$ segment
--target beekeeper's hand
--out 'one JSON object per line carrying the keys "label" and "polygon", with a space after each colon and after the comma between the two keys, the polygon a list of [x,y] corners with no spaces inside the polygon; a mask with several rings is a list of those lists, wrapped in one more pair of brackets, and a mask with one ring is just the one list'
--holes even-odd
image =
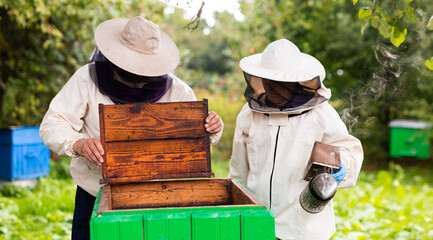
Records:
{"label": "beekeeper's hand", "polygon": [[87,139],[81,139],[76,142],[73,146],[73,150],[79,155],[84,157],[91,162],[97,165],[101,166],[103,162],[103,160],[102,156],[104,153],[104,151],[101,143],[98,139],[94,138],[91,138]]}
{"label": "beekeeper's hand", "polygon": [[205,127],[207,132],[212,133],[216,133],[221,131],[222,129],[222,123],[221,118],[213,111],[209,113],[209,114],[205,120]]}
{"label": "beekeeper's hand", "polygon": [[343,180],[346,175],[347,171],[347,168],[342,162],[341,165],[338,171],[337,172],[332,174],[332,175],[337,181],[337,183],[339,183]]}

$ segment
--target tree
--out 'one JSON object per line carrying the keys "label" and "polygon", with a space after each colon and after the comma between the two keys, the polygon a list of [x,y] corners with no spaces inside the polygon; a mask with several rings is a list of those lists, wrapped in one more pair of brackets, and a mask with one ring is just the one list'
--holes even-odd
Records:
{"label": "tree", "polygon": [[[394,46],[398,48],[406,39],[408,32],[417,28],[422,28],[430,30],[433,30],[433,15],[429,16],[429,12],[424,7],[430,2],[426,1],[400,0],[388,1],[382,1],[374,0],[368,5],[369,1],[364,1],[359,4],[365,6],[365,7],[360,8],[358,13],[359,19],[363,20],[363,29],[370,26],[378,30],[381,35],[386,39],[389,39]],[[433,57],[431,52],[424,64],[433,72]],[[354,4],[358,4],[358,0],[351,0]]]}
{"label": "tree", "polygon": [[81,0],[71,1],[60,1],[44,0],[36,1],[18,0],[12,1],[0,0],[0,51],[1,55],[0,68],[0,126],[5,127],[13,125],[37,125],[46,111],[50,101],[78,67],[86,63],[89,56],[95,46],[93,42],[93,32],[97,25],[104,20],[115,17],[131,17],[139,15],[156,22],[160,22],[164,13],[164,4],[160,2],[134,0],[130,1]]}
{"label": "tree", "polygon": [[[432,12],[433,6],[425,1],[391,1],[391,3],[408,2],[400,6],[408,12],[403,14],[397,11],[394,18],[402,18],[394,21],[392,17],[387,24],[391,26],[389,38],[385,38],[376,28],[366,26],[366,18],[359,8],[363,3],[354,6],[352,2],[343,0],[301,1],[294,0],[288,1],[275,0],[271,1],[244,1],[242,6],[246,21],[237,24],[242,35],[234,37],[240,57],[254,53],[263,51],[264,46],[279,38],[286,38],[294,42],[301,50],[318,58],[324,64],[327,74],[325,85],[333,90],[331,102],[338,110],[352,133],[362,139],[366,152],[366,162],[370,159],[386,161],[388,154],[389,135],[387,123],[394,118],[406,118],[433,121],[432,93],[433,87],[432,74],[424,64],[427,54],[432,52],[432,42],[431,33],[426,26],[430,17],[427,13]],[[380,8],[376,7],[376,13],[386,11],[389,1],[380,1]],[[384,23],[377,23],[378,27],[386,23],[384,19],[378,19]],[[398,26],[406,26],[406,30],[402,30]],[[401,35],[406,31],[404,42]],[[373,26],[372,16],[369,21]],[[399,47],[394,46],[398,41]]]}
{"label": "tree", "polygon": [[[362,30],[370,29],[380,34],[379,40],[373,47],[377,65],[369,76],[362,81],[364,85],[358,87],[363,94],[359,96],[354,96],[354,101],[363,102],[365,110],[358,109],[353,112],[359,115],[364,130],[370,129],[367,140],[371,142],[371,149],[375,149],[374,154],[380,153],[384,158],[389,144],[389,132],[387,126],[391,119],[400,118],[429,121],[433,121],[433,97],[431,93],[433,89],[433,72],[428,60],[431,56],[433,47],[432,32],[429,27],[433,5],[428,1],[418,0],[420,1],[397,0],[393,1],[371,1],[371,7],[360,8],[358,14],[363,23]],[[358,2],[362,6],[366,6],[367,2]]]}

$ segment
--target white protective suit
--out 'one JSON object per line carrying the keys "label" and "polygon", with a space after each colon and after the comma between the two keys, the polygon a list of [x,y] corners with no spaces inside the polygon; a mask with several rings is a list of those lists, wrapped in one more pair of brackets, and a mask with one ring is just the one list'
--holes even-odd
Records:
{"label": "white protective suit", "polygon": [[[112,100],[107,96],[102,94],[92,80],[89,72],[88,65],[85,65],[75,72],[75,73],[51,102],[48,110],[44,117],[40,127],[40,136],[44,143],[53,151],[61,155],[66,155],[72,157],[70,169],[71,174],[76,184],[95,197],[100,189],[99,181],[102,177],[102,172],[101,167],[92,163],[83,157],[77,155],[73,150],[73,146],[76,141],[82,138],[95,138],[100,139],[98,104],[114,104]],[[188,85],[173,75],[173,81],[171,86],[168,90],[157,102],[197,101],[193,91]],[[222,135],[222,131],[210,135],[211,144],[216,144]]]}
{"label": "white protective suit", "polygon": [[[299,202],[299,195],[308,183],[303,179],[307,169],[307,164],[315,141],[317,141],[341,147],[341,159],[347,168],[347,173],[343,181],[339,184],[339,188],[353,187],[356,182],[363,160],[363,151],[360,141],[349,134],[346,127],[333,107],[326,101],[314,107],[309,112],[295,116],[289,116],[289,113],[280,113],[266,114],[252,110],[247,103],[238,115],[233,143],[233,151],[230,163],[230,172],[229,177],[239,180],[243,183],[274,213],[276,228],[276,237],[282,239],[317,240],[330,238],[335,231],[334,214],[331,200],[321,213],[311,214],[303,210]],[[317,91],[329,99],[331,92],[323,86]]]}

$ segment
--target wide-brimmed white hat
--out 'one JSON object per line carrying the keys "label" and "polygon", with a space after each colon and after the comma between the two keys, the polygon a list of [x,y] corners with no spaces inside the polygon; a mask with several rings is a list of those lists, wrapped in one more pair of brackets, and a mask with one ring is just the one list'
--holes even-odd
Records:
{"label": "wide-brimmed white hat", "polygon": [[160,76],[169,73],[175,69],[179,62],[179,52],[177,47],[173,40],[154,23],[141,17],[135,17],[131,19],[120,18],[108,20],[103,22],[96,28],[94,37],[97,46],[104,56],[114,64],[123,69],[134,74],[144,76]]}
{"label": "wide-brimmed white hat", "polygon": [[244,58],[240,61],[240,68],[245,72],[251,75],[271,80],[286,82],[299,82],[311,80],[319,75],[321,81],[323,81],[325,77],[325,70],[322,64],[317,59],[310,55],[301,52],[295,44],[286,39],[279,39],[269,44],[262,53],[255,54]]}

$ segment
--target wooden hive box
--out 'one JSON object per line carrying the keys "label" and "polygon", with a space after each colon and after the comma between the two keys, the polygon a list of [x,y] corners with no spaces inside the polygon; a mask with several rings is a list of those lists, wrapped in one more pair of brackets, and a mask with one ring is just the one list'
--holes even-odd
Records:
{"label": "wooden hive box", "polygon": [[205,119],[209,113],[207,99],[202,101],[163,103],[147,103],[116,105],[99,105],[101,140],[104,150],[103,177],[100,182],[104,184],[97,196],[91,218],[90,227],[92,240],[113,240],[134,239],[147,240],[166,239],[170,240],[191,239],[221,240],[240,239],[275,239],[274,220],[273,214],[240,183],[230,178],[212,178],[210,155],[209,133],[204,130]]}

